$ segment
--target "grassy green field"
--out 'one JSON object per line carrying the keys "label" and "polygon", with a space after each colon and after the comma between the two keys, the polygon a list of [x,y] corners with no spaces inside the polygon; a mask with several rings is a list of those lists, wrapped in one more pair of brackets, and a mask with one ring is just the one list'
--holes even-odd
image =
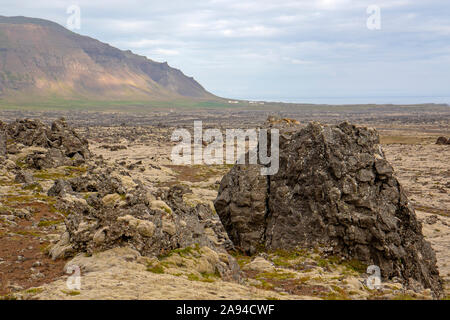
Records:
{"label": "grassy green field", "polygon": [[381,112],[384,110],[392,111],[397,109],[403,112],[408,108],[412,112],[418,112],[433,109],[435,112],[441,110],[447,112],[450,107],[446,105],[429,104],[413,105],[377,105],[373,104],[357,105],[331,105],[299,104],[275,102],[266,102],[262,105],[250,104],[244,100],[236,104],[229,104],[226,99],[208,100],[198,100],[190,99],[167,101],[142,101],[122,100],[110,101],[104,100],[100,101],[94,100],[66,100],[55,98],[51,98],[45,101],[37,100],[34,102],[17,102],[0,100],[0,110],[57,111],[77,110],[90,111],[142,112],[160,109],[166,110],[171,109],[183,110],[184,109],[223,109],[268,110],[274,111],[281,110],[299,110],[313,112],[353,112],[357,111],[364,112]]}
{"label": "grassy green field", "polygon": [[164,101],[121,101],[69,100],[61,100],[53,99],[44,102],[40,101],[23,103],[0,101],[0,110],[33,110],[37,111],[48,110],[54,111],[61,110],[69,110],[104,111],[130,111],[137,112],[152,109],[171,109],[190,108],[229,108],[232,106],[225,102],[219,101],[206,101],[186,100]]}

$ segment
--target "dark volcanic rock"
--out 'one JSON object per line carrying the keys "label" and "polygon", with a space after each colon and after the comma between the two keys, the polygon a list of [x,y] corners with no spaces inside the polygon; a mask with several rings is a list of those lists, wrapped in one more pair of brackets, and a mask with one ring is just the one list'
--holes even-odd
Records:
{"label": "dark volcanic rock", "polygon": [[386,160],[380,145],[378,133],[374,129],[361,128],[345,123],[335,126],[323,126],[317,123],[311,123],[306,128],[293,132],[280,134],[280,168],[277,174],[265,177],[260,175],[260,165],[237,165],[223,178],[215,204],[216,210],[233,243],[248,253],[254,253],[259,246],[268,249],[294,249],[300,247],[327,247],[330,254],[338,255],[347,259],[357,259],[365,263],[380,266],[384,278],[401,277],[411,288],[430,287],[436,294],[440,294],[442,289],[436,263],[435,253],[423,236],[420,223],[402,188],[393,174],[393,169]]}
{"label": "dark volcanic rock", "polygon": [[56,180],[53,186],[48,190],[47,195],[50,196],[57,196],[62,197],[66,195],[68,193],[72,193],[73,191],[70,183],[65,180],[61,179],[57,179],[59,180]]}
{"label": "dark volcanic rock", "polygon": [[437,145],[449,145],[450,143],[450,139],[448,139],[445,137],[439,137],[436,142]]}
{"label": "dark volcanic rock", "polygon": [[6,135],[1,129],[1,125],[0,128],[0,156],[5,156],[6,154]]}
{"label": "dark volcanic rock", "polygon": [[[7,149],[10,154],[19,145],[40,147],[46,150],[35,152],[29,155],[25,161],[34,168],[39,169],[55,167],[64,165],[71,166],[77,166],[83,164],[91,155],[88,148],[88,141],[77,134],[74,129],[69,127],[64,119],[57,120],[52,124],[50,128],[38,120],[32,120],[27,119],[23,120],[17,120],[9,124],[1,124],[5,131],[7,140],[12,140],[11,147]],[[18,153],[17,149],[14,153]]]}

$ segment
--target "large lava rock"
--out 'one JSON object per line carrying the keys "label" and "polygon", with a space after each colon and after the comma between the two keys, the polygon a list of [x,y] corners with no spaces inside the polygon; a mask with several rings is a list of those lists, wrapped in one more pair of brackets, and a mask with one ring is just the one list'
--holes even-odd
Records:
{"label": "large lava rock", "polygon": [[325,126],[312,122],[306,128],[290,132],[280,132],[280,168],[277,174],[270,176],[260,176],[260,165],[237,165],[223,178],[215,204],[216,210],[233,243],[251,255],[259,248],[274,249],[294,249],[300,247],[323,247],[329,254],[380,266],[384,278],[400,277],[412,288],[427,287],[439,294],[442,289],[434,252],[423,236],[420,223],[400,184],[393,174],[393,169],[387,161],[379,143],[379,136],[374,129],[356,127],[347,123],[334,126]]}

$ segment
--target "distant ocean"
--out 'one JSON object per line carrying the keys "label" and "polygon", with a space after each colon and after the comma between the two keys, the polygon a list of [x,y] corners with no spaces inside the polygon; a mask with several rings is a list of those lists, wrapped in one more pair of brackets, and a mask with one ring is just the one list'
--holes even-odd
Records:
{"label": "distant ocean", "polygon": [[[275,99],[273,98],[259,98],[254,100],[257,101],[279,102],[294,103],[321,104],[339,105],[352,104],[395,104],[399,105],[412,104],[423,104],[427,103],[444,104],[450,105],[450,96],[407,96],[383,97],[377,96],[375,97],[308,97],[286,98]],[[244,99],[248,101],[253,99]]]}

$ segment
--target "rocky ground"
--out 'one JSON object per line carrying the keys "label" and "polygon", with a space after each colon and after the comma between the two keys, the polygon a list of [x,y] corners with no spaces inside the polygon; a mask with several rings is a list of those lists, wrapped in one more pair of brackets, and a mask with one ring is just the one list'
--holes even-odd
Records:
{"label": "rocky ground", "polygon": [[[397,279],[384,280],[380,290],[371,290],[365,284],[367,266],[355,261],[346,261],[325,255],[319,250],[274,250],[248,256],[231,248],[221,251],[225,239],[220,240],[220,232],[211,227],[204,227],[210,234],[205,239],[203,246],[186,245],[183,250],[169,245],[174,238],[167,237],[169,250],[150,257],[141,253],[154,248],[139,240],[143,250],[107,246],[108,233],[102,250],[89,252],[87,247],[80,253],[61,242],[61,237],[68,233],[74,239],[81,222],[76,220],[74,230],[68,230],[64,222],[73,207],[61,204],[74,203],[74,197],[89,199],[92,193],[102,192],[82,188],[74,182],[71,186],[73,193],[64,194],[48,192],[58,179],[75,179],[92,174],[93,167],[108,166],[112,169],[109,175],[119,175],[122,186],[132,189],[116,196],[108,190],[101,197],[128,211],[132,200],[125,195],[133,194],[136,180],[155,194],[146,205],[150,208],[155,204],[168,205],[168,210],[181,210],[181,217],[202,204],[211,208],[222,178],[230,169],[230,165],[198,166],[174,166],[170,160],[170,153],[174,143],[170,141],[171,127],[153,126],[115,126],[79,127],[76,132],[88,137],[91,160],[68,163],[59,163],[54,167],[38,166],[45,158],[37,146],[23,146],[2,162],[0,173],[0,273],[2,277],[0,293],[4,298],[35,299],[324,299],[432,299],[431,290],[418,292],[406,289]],[[423,226],[423,233],[435,251],[440,274],[445,282],[445,296],[450,295],[450,227],[449,196],[450,152],[448,145],[435,145],[436,140],[439,135],[449,136],[448,124],[410,125],[378,125],[386,158],[393,165],[396,176],[408,195]],[[216,267],[225,257],[221,255],[231,255],[241,269],[238,279],[228,279],[218,272]],[[186,188],[181,197],[185,207],[174,207],[158,190],[167,191],[177,184]],[[66,285],[68,265],[80,266],[82,286],[80,290],[69,290]],[[101,228],[102,218],[86,213],[90,220],[98,219],[96,228]],[[213,217],[207,217],[210,224],[215,221]],[[161,220],[152,220],[156,226]],[[80,240],[79,245],[86,243]]]}

